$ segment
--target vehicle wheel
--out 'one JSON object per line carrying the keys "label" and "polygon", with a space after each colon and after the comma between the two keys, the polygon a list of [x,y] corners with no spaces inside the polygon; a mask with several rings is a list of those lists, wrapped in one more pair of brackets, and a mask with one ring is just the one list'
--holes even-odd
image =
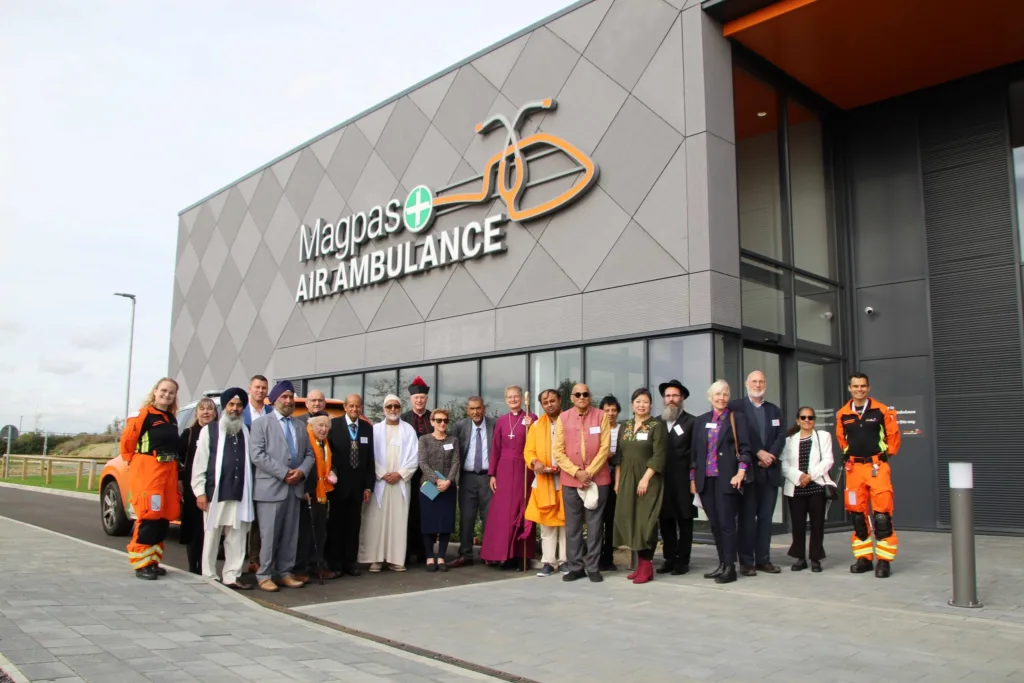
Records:
{"label": "vehicle wheel", "polygon": [[128,534],[131,528],[131,521],[126,514],[118,485],[115,481],[109,481],[103,488],[101,496],[101,521],[106,534],[112,536],[124,536]]}

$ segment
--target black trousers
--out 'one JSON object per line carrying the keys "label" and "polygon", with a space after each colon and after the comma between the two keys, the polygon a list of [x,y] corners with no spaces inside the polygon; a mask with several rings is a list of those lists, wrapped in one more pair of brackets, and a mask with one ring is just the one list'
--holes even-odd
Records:
{"label": "black trousers", "polygon": [[296,557],[295,572],[303,574],[324,568],[324,553],[327,541],[327,526],[328,514],[327,505],[313,501],[311,511],[310,506],[304,499],[301,503],[302,509],[299,516],[299,532]]}
{"label": "black trousers", "polygon": [[739,558],[741,565],[770,564],[771,525],[779,489],[768,481],[749,484],[744,483],[739,524]]}
{"label": "black trousers", "polygon": [[680,567],[689,565],[690,561],[693,542],[693,519],[679,519],[674,516],[664,516],[659,519],[659,527],[663,542],[663,555],[665,562]]}
{"label": "black trousers", "polygon": [[420,562],[424,562],[427,556],[424,544],[420,519],[420,498],[419,493],[422,482],[422,472],[418,467],[410,482],[410,492],[411,496],[407,526],[407,564],[411,564],[414,557]]}
{"label": "black trousers", "polygon": [[325,558],[330,569],[335,570],[342,570],[356,563],[358,551],[363,505],[361,492],[356,492],[346,495],[339,494],[333,497],[329,493],[329,514],[327,520],[327,537]]}
{"label": "black trousers", "polygon": [[805,496],[794,496],[788,499],[792,526],[792,544],[788,553],[792,557],[801,560],[807,560],[806,536],[807,518],[810,517],[810,537],[809,560],[820,561],[826,557],[823,546],[824,527],[826,503],[824,493]]}
{"label": "black trousers", "polygon": [[486,472],[478,474],[463,469],[460,476],[458,492],[460,515],[460,534],[459,555],[469,559],[473,559],[473,542],[475,522],[478,514],[482,522],[481,527],[485,529],[487,515],[492,495],[489,484],[490,478]]}
{"label": "black trousers", "polygon": [[[600,561],[600,566],[608,566],[614,563],[613,531],[614,527],[615,508],[617,496],[613,487],[609,487],[608,493],[608,497],[604,511],[602,522],[603,531]],[[614,472],[612,476],[614,482]]]}
{"label": "black trousers", "polygon": [[701,500],[709,521],[716,544],[720,563],[726,565],[734,565],[737,560],[738,549],[737,530],[737,518],[740,508],[742,496],[731,489],[727,492],[720,490],[716,477],[706,477],[701,496]]}

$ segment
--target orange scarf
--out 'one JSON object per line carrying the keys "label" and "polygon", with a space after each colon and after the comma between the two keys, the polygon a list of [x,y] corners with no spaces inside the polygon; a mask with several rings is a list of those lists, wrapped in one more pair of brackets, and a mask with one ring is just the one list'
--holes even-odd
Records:
{"label": "orange scarf", "polygon": [[307,431],[310,443],[315,456],[317,474],[316,491],[316,495],[318,503],[327,503],[326,494],[334,489],[334,485],[327,480],[328,473],[331,471],[332,461],[332,456],[329,444],[325,440],[323,449],[322,450],[315,436],[311,427],[307,424]]}

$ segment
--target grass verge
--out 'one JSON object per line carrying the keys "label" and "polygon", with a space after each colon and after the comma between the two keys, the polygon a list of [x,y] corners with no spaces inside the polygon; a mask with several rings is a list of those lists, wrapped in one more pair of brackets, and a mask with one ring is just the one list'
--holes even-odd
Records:
{"label": "grass verge", "polygon": [[88,479],[87,475],[83,475],[80,488],[76,489],[76,475],[52,475],[50,484],[47,484],[44,477],[38,475],[30,476],[23,479],[19,475],[4,479],[0,478],[1,482],[69,491],[76,491],[98,494],[98,490],[87,491],[86,487],[88,483]]}

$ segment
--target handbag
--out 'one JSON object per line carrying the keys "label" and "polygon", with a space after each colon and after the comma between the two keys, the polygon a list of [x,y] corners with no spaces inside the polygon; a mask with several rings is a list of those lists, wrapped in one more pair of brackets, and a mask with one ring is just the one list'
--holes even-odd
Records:
{"label": "handbag", "polygon": [[[734,437],[734,442],[737,460],[739,461],[739,450],[738,433],[734,417],[734,412],[730,410],[730,421]],[[754,473],[751,466],[747,466],[749,467],[745,470],[743,484],[752,484],[754,481]]]}
{"label": "handbag", "polygon": [[[838,493],[837,486],[834,484],[826,482],[823,486],[824,495],[827,501],[834,501],[838,500]],[[820,438],[816,429],[815,434],[815,440],[818,446],[820,456],[823,453],[820,444]]]}

